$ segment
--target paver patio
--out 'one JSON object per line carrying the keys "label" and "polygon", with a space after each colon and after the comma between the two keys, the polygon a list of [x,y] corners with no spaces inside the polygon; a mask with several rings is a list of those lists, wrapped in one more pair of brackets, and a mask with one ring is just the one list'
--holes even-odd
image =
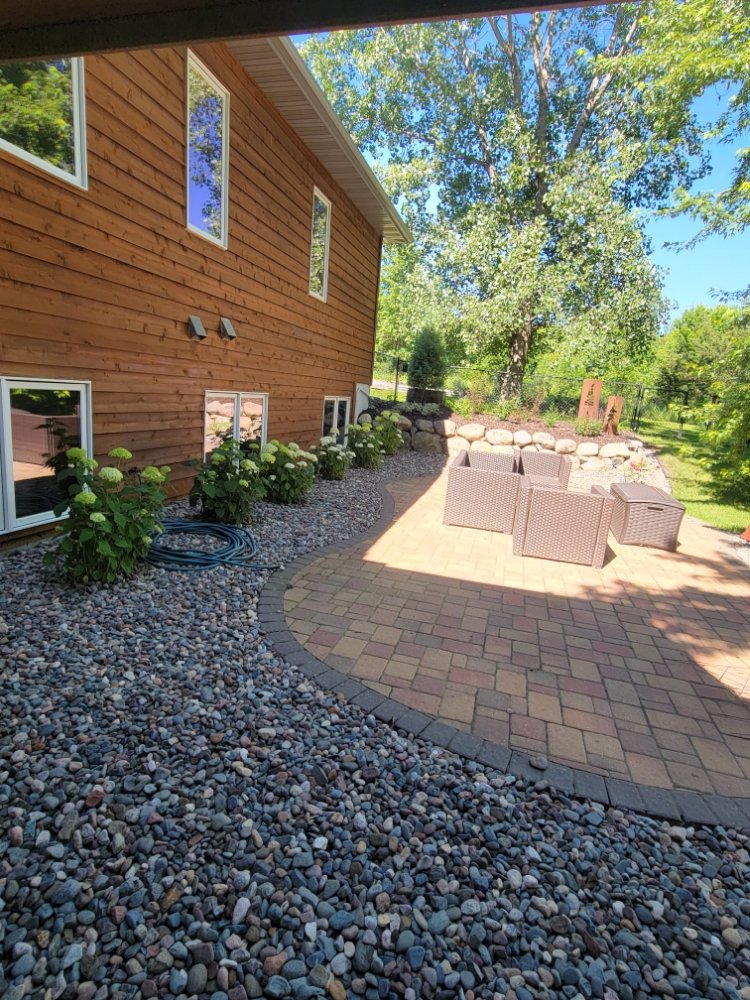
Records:
{"label": "paver patio", "polygon": [[511,536],[442,524],[446,476],[398,481],[388,486],[396,504],[393,522],[374,542],[370,539],[321,557],[297,573],[285,596],[285,615],[292,634],[316,657],[396,700],[477,736],[579,768],[648,785],[743,797],[750,796],[750,572],[721,552],[721,535],[693,519],[684,519],[677,553],[617,544],[611,535],[608,561],[602,570],[513,555]]}

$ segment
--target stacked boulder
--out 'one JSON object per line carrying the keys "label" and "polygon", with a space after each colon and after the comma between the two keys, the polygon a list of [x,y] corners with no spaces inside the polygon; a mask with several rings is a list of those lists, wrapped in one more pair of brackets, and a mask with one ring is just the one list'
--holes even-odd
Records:
{"label": "stacked boulder", "polygon": [[[451,420],[419,418],[413,421],[400,414],[399,425],[406,445],[414,451],[453,455],[462,450],[511,452],[515,449],[547,450],[570,456],[574,467],[594,472],[608,469],[642,450],[642,442],[632,439],[620,438],[601,445],[593,440],[577,442],[571,438],[558,437],[547,431],[512,430],[501,428],[488,428],[476,421],[458,426]],[[370,422],[370,415],[362,414],[359,422]]]}

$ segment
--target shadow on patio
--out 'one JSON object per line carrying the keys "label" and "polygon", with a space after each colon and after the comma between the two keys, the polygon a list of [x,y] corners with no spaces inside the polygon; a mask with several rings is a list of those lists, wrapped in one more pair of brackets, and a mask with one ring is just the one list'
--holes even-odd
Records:
{"label": "shadow on patio", "polygon": [[750,796],[750,573],[719,552],[716,533],[691,519],[684,520],[677,553],[610,543],[609,558],[602,570],[513,555],[511,536],[441,524],[446,477],[391,483],[396,516],[379,536],[318,558],[297,573],[285,595],[286,622],[296,639],[319,659],[381,693],[477,737],[581,769],[646,785],[742,797]]}

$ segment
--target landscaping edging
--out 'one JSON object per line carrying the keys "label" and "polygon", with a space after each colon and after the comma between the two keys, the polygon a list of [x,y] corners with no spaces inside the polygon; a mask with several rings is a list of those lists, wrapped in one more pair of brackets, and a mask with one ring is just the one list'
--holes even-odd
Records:
{"label": "landscaping edging", "polygon": [[327,690],[334,691],[379,719],[392,725],[398,730],[491,768],[536,782],[542,781],[564,795],[572,795],[615,807],[673,821],[744,828],[750,826],[750,798],[737,799],[726,796],[660,788],[596,774],[580,769],[550,762],[542,769],[532,766],[530,755],[462,731],[379,693],[366,685],[321,661],[301,645],[288,628],[284,612],[284,594],[297,572],[324,556],[344,550],[382,533],[394,517],[394,499],[382,484],[377,484],[382,503],[380,518],[360,535],[305,554],[272,575],[260,593],[258,604],[258,619],[267,639],[281,656]]}
{"label": "landscaping edging", "polygon": [[[399,413],[399,425],[406,447],[418,452],[453,455],[463,450],[509,453],[519,450],[547,451],[569,456],[575,469],[593,472],[609,469],[633,456],[643,453],[643,442],[630,438],[613,438],[603,444],[593,440],[577,441],[569,437],[558,437],[547,431],[511,430],[500,428],[489,428],[478,421],[457,425],[454,420],[419,418],[413,421]],[[359,423],[368,423],[372,419],[366,412],[359,417]]]}

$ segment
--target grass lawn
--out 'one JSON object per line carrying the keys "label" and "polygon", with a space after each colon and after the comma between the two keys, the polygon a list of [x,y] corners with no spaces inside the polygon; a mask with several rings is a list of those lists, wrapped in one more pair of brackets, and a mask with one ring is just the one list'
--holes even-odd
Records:
{"label": "grass lawn", "polygon": [[743,532],[750,524],[750,505],[727,501],[717,496],[712,484],[711,474],[701,466],[698,460],[701,448],[699,425],[685,424],[681,436],[677,436],[677,425],[667,421],[643,420],[638,435],[645,442],[658,449],[659,457],[670,480],[673,495],[685,504],[687,513],[712,526],[735,533]]}
{"label": "grass lawn", "polygon": [[394,394],[393,389],[388,389],[370,388],[369,394],[373,397],[390,401],[406,402],[406,390],[398,389],[396,400],[394,400]]}

